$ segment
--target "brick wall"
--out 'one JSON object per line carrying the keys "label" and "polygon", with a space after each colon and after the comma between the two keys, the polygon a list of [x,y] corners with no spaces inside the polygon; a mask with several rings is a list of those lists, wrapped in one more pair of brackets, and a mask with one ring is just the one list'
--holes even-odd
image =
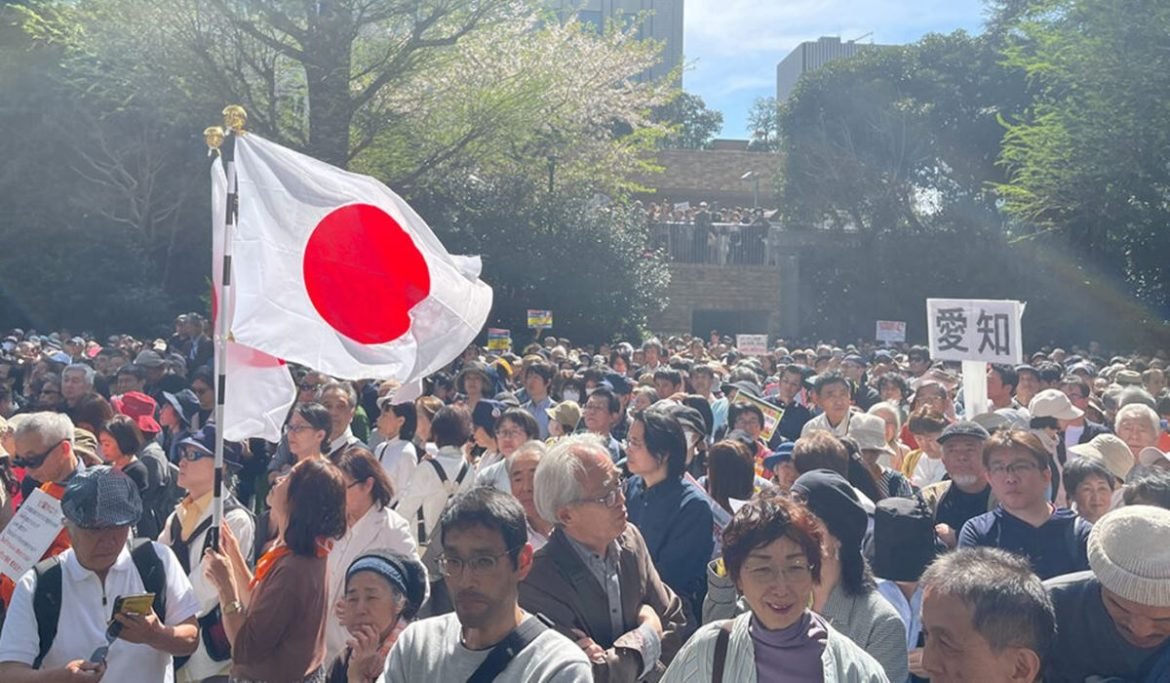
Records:
{"label": "brick wall", "polygon": [[774,266],[728,266],[677,263],[670,265],[671,281],[667,291],[669,302],[665,310],[650,320],[651,330],[661,334],[692,333],[693,313],[697,310],[745,311],[767,311],[767,332],[774,335],[779,334],[781,325],[781,270]]}

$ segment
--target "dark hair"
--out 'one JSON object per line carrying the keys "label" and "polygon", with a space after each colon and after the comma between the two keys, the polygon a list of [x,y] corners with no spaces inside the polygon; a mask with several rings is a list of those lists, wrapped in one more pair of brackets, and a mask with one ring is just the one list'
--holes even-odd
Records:
{"label": "dark hair", "polygon": [[1056,625],[1054,608],[1049,594],[1025,558],[995,548],[982,547],[961,549],[941,556],[931,564],[922,577],[920,585],[927,593],[953,596],[971,609],[973,627],[996,652],[1011,647],[1023,647],[1035,652],[1043,664],[1055,639]]}
{"label": "dark hair", "polygon": [[1075,386],[1079,388],[1082,394],[1081,398],[1089,399],[1092,395],[1092,391],[1088,382],[1076,374],[1071,374],[1066,376],[1061,380],[1062,388]]}
{"label": "dark hair", "polygon": [[196,381],[201,381],[206,384],[209,388],[215,389],[215,382],[213,378],[213,372],[205,365],[195,370],[190,376],[189,383],[192,384]]}
{"label": "dark hair", "polygon": [[454,379],[448,373],[442,372],[437,372],[430,376],[428,380],[432,392],[438,389],[447,389],[454,388],[455,384]]}
{"label": "dark hair", "polygon": [[340,470],[331,462],[320,459],[308,459],[298,463],[290,472],[287,490],[288,520],[283,539],[294,554],[315,557],[318,538],[340,539],[345,533],[347,528],[345,504],[345,484]]}
{"label": "dark hair", "polygon": [[737,401],[728,408],[727,423],[733,428],[740,416],[746,413],[750,413],[758,419],[760,427],[763,428],[765,424],[763,412],[756,404],[745,401]]}
{"label": "dark hair", "polygon": [[621,408],[620,402],[615,393],[606,387],[598,387],[588,397],[583,400],[586,401],[594,396],[600,396],[606,400],[607,404],[607,412],[612,415],[620,412]]}
{"label": "dark hair", "polygon": [[851,485],[866,495],[872,501],[877,501],[883,498],[877,484],[877,479],[867,466],[861,456],[861,451],[859,443],[853,437],[847,436],[839,439],[845,448],[849,458],[846,478]]}
{"label": "dark hair", "polygon": [[908,421],[908,428],[912,434],[924,434],[939,433],[943,431],[949,423],[945,416],[940,412],[933,409],[927,406],[923,406],[912,412]]}
{"label": "dark hair", "polygon": [[371,495],[374,501],[382,508],[389,506],[394,497],[394,487],[385,470],[369,450],[362,446],[354,446],[344,450],[340,455],[332,459],[339,469],[346,473],[356,482],[363,482],[369,479],[373,480]]}
{"label": "dark hair", "polygon": [[699,413],[703,421],[703,436],[707,438],[711,438],[714,421],[714,418],[710,403],[704,398],[696,394],[689,394],[682,400],[682,404],[695,410]]}
{"label": "dark hair", "polygon": [[1013,394],[1018,384],[1018,376],[1016,371],[1011,365],[994,363],[989,365],[989,370],[998,375],[1002,384],[1011,388]]}
{"label": "dark hair", "polygon": [[909,385],[905,377],[899,373],[887,373],[878,378],[877,387],[879,393],[883,392],[888,385],[895,385],[901,393],[904,398],[908,397],[910,393]]}
{"label": "dark hair", "polygon": [[555,374],[555,369],[552,364],[544,361],[536,361],[527,367],[524,374],[525,380],[529,374],[535,374],[542,378],[546,385],[551,383]]}
{"label": "dark hair", "polygon": [[389,407],[395,416],[403,419],[403,423],[399,431],[398,438],[406,441],[410,441],[414,438],[417,428],[418,421],[416,403],[407,401],[402,403],[392,404]]}
{"label": "dark hair", "polygon": [[119,449],[125,455],[134,456],[140,451],[145,442],[145,438],[133,418],[119,414],[112,417],[103,423],[99,423],[99,435],[104,432],[109,434],[113,438]]}
{"label": "dark hair", "polygon": [[1039,380],[1043,383],[1050,384],[1060,382],[1064,373],[1061,366],[1052,362],[1043,362],[1036,367]]}
{"label": "dark hair", "polygon": [[451,446],[460,447],[467,442],[471,431],[471,419],[468,410],[461,406],[444,406],[433,417],[431,427],[432,441],[439,447]]}
{"label": "dark hair", "polygon": [[107,400],[98,393],[91,391],[82,395],[74,406],[67,411],[69,416],[75,425],[86,424],[91,426],[95,430],[100,429],[102,425],[114,417],[115,412]]}
{"label": "dark hair", "polygon": [[928,362],[931,360],[929,350],[926,346],[917,345],[910,348],[907,354],[908,360],[912,362],[915,358]]}
{"label": "dark hair", "polygon": [[724,509],[731,513],[730,499],[745,500],[750,499],[754,491],[755,467],[753,455],[741,442],[726,439],[714,444],[707,452],[707,490],[711,497]]}
{"label": "dark hair", "polygon": [[828,469],[836,472],[845,478],[849,479],[849,454],[843,443],[829,432],[817,430],[807,436],[799,438],[795,443],[793,449],[793,462],[798,472],[802,474],[817,469]]}
{"label": "dark hair", "polygon": [[[1036,435],[1027,430],[996,430],[984,444],[982,454],[982,459],[985,467],[989,466],[990,456],[993,452],[1008,450],[1022,451],[1031,457],[1042,471],[1049,469],[1050,454]],[[1072,490],[1066,486],[1066,491]]]}
{"label": "dark hair", "polygon": [[328,411],[322,404],[315,402],[298,404],[293,411],[307,422],[315,431],[324,431],[325,435],[322,439],[320,449],[323,453],[328,450],[329,440],[329,435],[332,429],[332,419]]}
{"label": "dark hair", "polygon": [[540,428],[533,415],[523,408],[510,408],[503,412],[496,422],[495,427],[497,433],[505,421],[513,423],[524,430],[528,440],[539,440],[540,436]]}
{"label": "dark hair", "polygon": [[439,522],[439,541],[444,544],[446,536],[450,531],[476,526],[484,527],[500,534],[514,568],[518,567],[518,556],[528,540],[527,522],[524,511],[518,500],[510,495],[488,486],[476,486],[453,497],[445,508]]}
{"label": "dark hair", "polygon": [[679,370],[672,367],[659,367],[653,374],[654,380],[663,379],[676,386],[683,384],[683,375]]}
{"label": "dark hair", "polygon": [[1097,477],[1106,481],[1112,490],[1117,487],[1117,480],[1103,462],[1095,458],[1087,457],[1076,457],[1069,460],[1063,467],[1061,476],[1066,491],[1071,499],[1078,486],[1091,477]]}
{"label": "dark hair", "polygon": [[645,447],[657,463],[666,463],[668,477],[677,479],[684,474],[686,465],[687,441],[681,425],[677,418],[666,409],[651,407],[641,411],[635,411],[631,416],[632,421],[643,425],[645,432]]}
{"label": "dark hair", "polygon": [[738,582],[744,564],[752,550],[768,545],[777,540],[786,537],[797,543],[805,554],[815,583],[821,580],[821,554],[823,535],[819,521],[804,505],[792,499],[768,491],[762,493],[739,509],[723,531],[722,542],[723,560],[728,573],[734,581]]}
{"label": "dark hair", "polygon": [[132,364],[128,364],[121,367],[116,373],[115,378],[122,375],[130,375],[140,382],[145,382],[146,378],[146,369],[140,366]]}
{"label": "dark hair", "polygon": [[844,375],[836,371],[831,371],[818,375],[813,382],[813,392],[819,396],[827,386],[838,384],[844,385],[849,391],[852,391],[852,384]]}
{"label": "dark hair", "polygon": [[1124,505],[1145,504],[1158,506],[1170,510],[1170,472],[1156,468],[1150,467],[1143,470],[1137,476],[1131,477],[1124,487],[1123,494]]}

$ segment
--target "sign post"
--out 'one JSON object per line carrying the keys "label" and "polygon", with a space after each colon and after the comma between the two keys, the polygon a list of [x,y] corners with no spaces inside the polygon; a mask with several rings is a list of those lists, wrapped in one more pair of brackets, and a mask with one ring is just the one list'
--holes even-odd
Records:
{"label": "sign post", "polygon": [[965,300],[927,299],[928,329],[931,358],[962,362],[965,417],[969,419],[988,410],[989,406],[986,392],[987,363],[1017,364],[1022,362],[1022,317],[1026,304],[1012,300]]}

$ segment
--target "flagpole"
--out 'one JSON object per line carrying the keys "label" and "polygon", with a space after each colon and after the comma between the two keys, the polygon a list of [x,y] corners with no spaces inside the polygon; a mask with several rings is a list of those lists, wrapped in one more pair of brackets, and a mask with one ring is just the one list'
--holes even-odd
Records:
{"label": "flagpole", "polygon": [[233,229],[238,218],[238,186],[234,160],[236,139],[243,134],[247,116],[246,111],[238,105],[230,105],[223,110],[224,126],[223,143],[219,149],[227,182],[222,261],[218,266],[221,270],[220,285],[217,293],[218,310],[215,319],[215,358],[214,365],[217,378],[215,414],[216,433],[212,511],[212,525],[209,531],[210,546],[219,550],[219,533],[223,518],[224,452],[224,418],[226,394],[226,353],[230,328],[228,304],[230,300]]}

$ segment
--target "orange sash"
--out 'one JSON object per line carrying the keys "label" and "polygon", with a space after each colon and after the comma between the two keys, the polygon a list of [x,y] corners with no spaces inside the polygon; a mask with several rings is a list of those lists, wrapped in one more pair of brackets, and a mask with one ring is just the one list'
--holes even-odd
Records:
{"label": "orange sash", "polygon": [[[280,559],[292,554],[288,546],[281,544],[271,548],[262,555],[256,564],[256,571],[249,585],[250,589],[255,589],[267,576]],[[332,544],[319,542],[316,549],[316,557],[321,558],[328,557]]]}

